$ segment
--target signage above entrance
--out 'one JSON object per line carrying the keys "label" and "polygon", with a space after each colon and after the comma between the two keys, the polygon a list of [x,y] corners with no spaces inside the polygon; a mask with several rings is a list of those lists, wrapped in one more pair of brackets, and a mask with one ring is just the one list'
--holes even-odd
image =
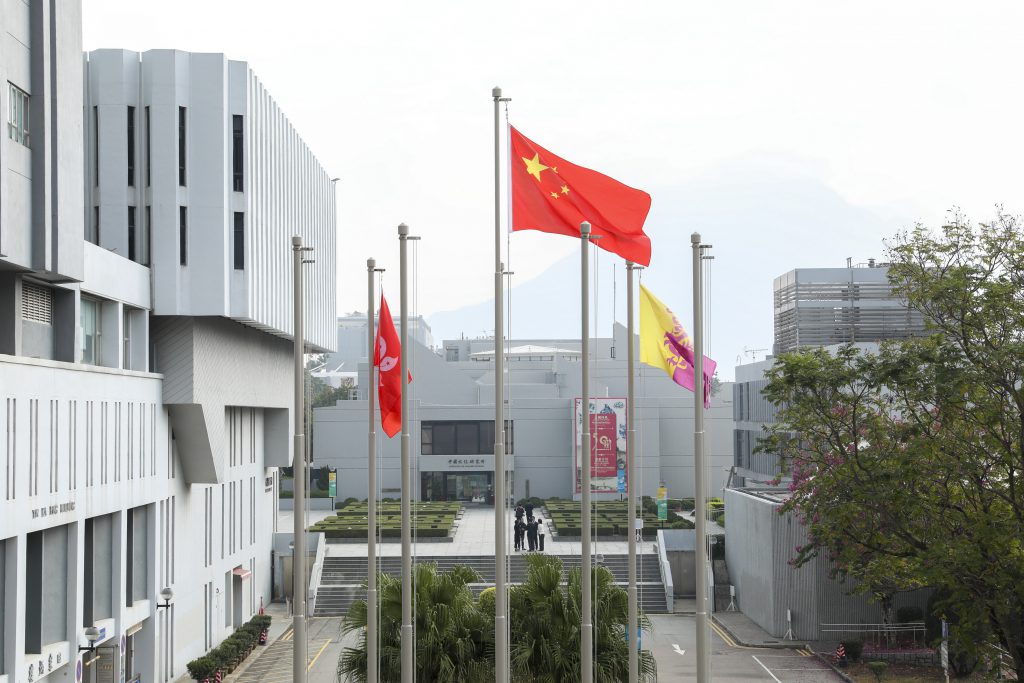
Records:
{"label": "signage above entrance", "polygon": [[[419,472],[484,471],[494,471],[494,454],[481,454],[479,455],[421,455],[419,459]],[[505,455],[505,471],[512,471],[514,467],[514,456]]]}

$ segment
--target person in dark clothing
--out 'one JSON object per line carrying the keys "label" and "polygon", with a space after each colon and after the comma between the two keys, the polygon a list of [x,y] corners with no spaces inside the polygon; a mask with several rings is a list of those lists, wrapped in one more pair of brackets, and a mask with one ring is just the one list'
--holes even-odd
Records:
{"label": "person in dark clothing", "polygon": [[532,551],[536,550],[537,545],[538,523],[531,516],[527,522],[526,529],[529,550]]}
{"label": "person in dark clothing", "polygon": [[525,507],[526,515],[527,519],[533,519],[533,514],[534,506],[531,502],[527,502]]}
{"label": "person in dark clothing", "polygon": [[518,505],[515,510],[515,516],[517,520],[521,520],[525,515],[525,511],[522,505]]}
{"label": "person in dark clothing", "polygon": [[526,525],[521,518],[517,517],[514,526],[514,547],[516,551],[521,551],[523,544],[523,538]]}

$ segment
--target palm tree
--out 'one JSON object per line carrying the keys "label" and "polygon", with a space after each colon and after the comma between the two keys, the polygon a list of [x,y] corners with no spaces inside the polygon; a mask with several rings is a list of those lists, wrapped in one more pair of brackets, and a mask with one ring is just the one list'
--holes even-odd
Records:
{"label": "palm tree", "polygon": [[[443,683],[475,683],[493,680],[493,615],[490,619],[478,609],[468,584],[480,582],[480,576],[471,568],[459,566],[448,572],[438,572],[435,563],[417,564],[414,569],[416,660],[415,680]],[[379,679],[385,683],[401,681],[401,583],[399,579],[381,573],[378,578],[378,592],[380,603]],[[367,606],[365,600],[356,600],[341,624],[343,633],[360,630],[358,647],[345,649],[339,661],[338,676],[348,681],[366,682],[366,626]]]}
{"label": "palm tree", "polygon": [[[582,590],[582,572],[578,567],[570,570],[566,590],[561,587],[562,563],[556,556],[532,555],[526,558],[529,566],[526,583],[510,588],[511,665],[513,681],[522,682],[560,683],[578,681],[580,676],[580,610]],[[595,645],[594,675],[596,683],[613,683],[628,679],[628,644],[626,636],[628,621],[627,592],[615,584],[613,575],[607,568],[598,566],[593,571],[593,584],[595,591],[594,641]],[[650,650],[642,650],[639,654],[640,676],[652,681],[656,675],[656,664]],[[650,631],[650,620],[641,613],[640,624],[644,631]]]}

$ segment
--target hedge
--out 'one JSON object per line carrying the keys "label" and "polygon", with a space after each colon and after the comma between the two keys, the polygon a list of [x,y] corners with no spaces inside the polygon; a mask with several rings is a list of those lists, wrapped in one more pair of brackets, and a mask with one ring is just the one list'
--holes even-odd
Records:
{"label": "hedge", "polygon": [[217,671],[230,672],[249,655],[259,642],[259,635],[263,630],[268,629],[271,622],[271,615],[256,615],[217,646],[205,655],[189,662],[186,666],[190,676],[195,680],[200,681],[214,678]]}

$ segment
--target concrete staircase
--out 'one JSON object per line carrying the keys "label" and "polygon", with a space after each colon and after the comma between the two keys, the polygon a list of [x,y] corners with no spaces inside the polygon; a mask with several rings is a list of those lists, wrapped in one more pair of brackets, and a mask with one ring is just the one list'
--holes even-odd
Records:
{"label": "concrete staircase", "polygon": [[[324,563],[320,583],[316,590],[315,616],[344,616],[354,600],[365,599],[365,590],[362,586],[367,576],[366,557],[326,557]],[[641,609],[649,613],[666,613],[665,591],[656,556],[648,554],[638,557],[637,565],[638,596]],[[481,583],[471,585],[472,592],[477,593],[494,584],[494,556],[419,556],[413,559],[419,563],[435,562],[440,570],[446,571],[457,565],[470,566],[482,576]],[[628,581],[628,556],[604,554],[599,562],[612,572],[618,585],[625,588]],[[526,553],[511,555],[507,580],[511,585],[525,582],[527,572]],[[397,577],[401,572],[401,557],[379,557],[382,572]],[[579,556],[559,556],[563,563],[563,581],[567,580],[567,571],[582,564]]]}

